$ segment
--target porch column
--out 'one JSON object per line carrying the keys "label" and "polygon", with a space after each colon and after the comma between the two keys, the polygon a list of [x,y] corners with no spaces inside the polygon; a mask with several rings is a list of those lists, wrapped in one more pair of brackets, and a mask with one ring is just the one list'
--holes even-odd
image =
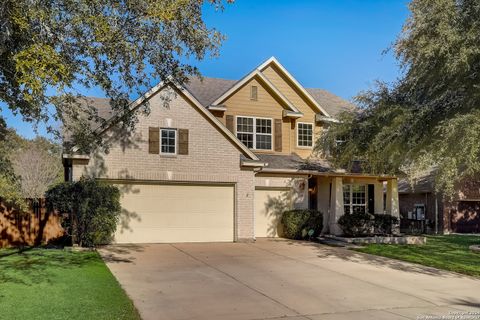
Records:
{"label": "porch column", "polygon": [[341,177],[333,177],[332,180],[331,203],[330,211],[329,228],[329,232],[334,235],[341,235],[343,232],[337,222],[340,217],[344,214],[343,189],[343,181]]}
{"label": "porch column", "polygon": [[319,211],[323,214],[323,226],[321,234],[325,234],[329,232],[330,204],[331,199],[330,194],[330,178],[326,177],[318,177],[317,184],[318,189],[317,196],[317,207]]}
{"label": "porch column", "polygon": [[377,214],[384,214],[384,192],[383,188],[384,188],[383,182],[379,181],[376,181],[374,185],[374,213]]}
{"label": "porch column", "polygon": [[[396,217],[399,219],[400,218],[399,213],[399,206],[398,187],[398,183],[397,179],[391,179],[387,181],[386,204],[386,213]],[[395,232],[399,232],[398,226],[397,226],[391,231]]]}

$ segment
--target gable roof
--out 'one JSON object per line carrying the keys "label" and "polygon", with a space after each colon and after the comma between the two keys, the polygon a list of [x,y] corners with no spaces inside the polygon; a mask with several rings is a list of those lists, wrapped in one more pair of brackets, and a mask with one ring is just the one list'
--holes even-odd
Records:
{"label": "gable roof", "polygon": [[[192,93],[205,108],[215,103],[228,92],[233,93],[242,85],[239,84],[242,80],[246,82],[257,75],[258,68],[239,80],[231,80],[216,78],[203,77],[202,79],[198,77],[190,77],[189,82],[185,85],[186,89]],[[337,116],[341,111],[352,110],[356,108],[354,104],[323,89],[317,88],[303,88],[310,96],[319,105],[325,110],[324,114],[328,114],[330,118]],[[274,85],[267,79],[270,87]],[[287,102],[289,100],[280,93]],[[279,64],[276,58],[274,61]]]}
{"label": "gable roof", "polygon": [[299,113],[300,111],[280,92],[270,81],[266,76],[257,69],[255,69],[250,73],[237,82],[220,96],[211,104],[214,106],[219,105],[239,89],[251,80],[257,78],[272,91],[273,91],[276,96],[292,111]]}
{"label": "gable roof", "polygon": [[[167,81],[162,81],[137,99],[130,103],[128,112],[133,112],[143,103],[148,100],[154,95],[163,89],[168,86],[179,91],[182,94],[196,107],[199,112],[205,116],[212,122],[213,126],[217,128],[229,138],[233,144],[237,146],[240,150],[252,160],[257,161],[260,159],[249,149],[231,132],[210,112],[187,90],[183,87],[170,80]],[[110,115],[112,114],[110,106],[111,105],[104,100],[110,101],[105,98],[100,98],[88,97],[89,101],[98,102],[100,110],[98,112],[99,114]],[[110,128],[121,115],[115,114],[107,119],[106,123],[95,130],[95,134],[103,135]],[[76,151],[74,146],[74,152]],[[107,104],[108,106],[108,112],[107,109]]]}
{"label": "gable roof", "polygon": [[288,71],[286,68],[285,69],[276,58],[272,56],[271,58],[270,58],[257,68],[258,70],[262,71],[268,67],[268,66],[273,65],[279,69],[287,78],[289,80],[295,85],[297,89],[299,89],[302,94],[316,107],[317,111],[318,111],[324,114],[324,116],[330,117],[330,115],[305,89]]}

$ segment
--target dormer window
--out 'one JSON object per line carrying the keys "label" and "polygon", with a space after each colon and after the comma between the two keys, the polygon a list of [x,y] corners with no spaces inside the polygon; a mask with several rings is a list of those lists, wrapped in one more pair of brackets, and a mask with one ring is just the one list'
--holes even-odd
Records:
{"label": "dormer window", "polygon": [[258,99],[258,87],[253,85],[250,88],[250,99],[254,101],[257,101]]}

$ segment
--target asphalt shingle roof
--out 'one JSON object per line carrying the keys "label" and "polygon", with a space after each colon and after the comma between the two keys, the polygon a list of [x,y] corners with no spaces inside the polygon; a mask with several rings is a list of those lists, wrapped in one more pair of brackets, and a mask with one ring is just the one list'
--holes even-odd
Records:
{"label": "asphalt shingle roof", "polygon": [[[201,80],[199,77],[191,77],[186,85],[187,90],[195,96],[199,100],[202,105],[207,106],[214,102],[216,98],[220,97],[225,92],[233,86],[234,86],[237,80],[230,80],[218,78],[211,78],[205,77]],[[316,100],[318,104],[326,110],[330,115],[334,117],[344,110],[352,110],[356,107],[352,103],[325,90],[317,88],[306,88],[307,92]]]}
{"label": "asphalt shingle roof", "polygon": [[231,80],[216,78],[211,78],[205,77],[201,79],[197,77],[190,77],[188,83],[185,84],[185,86],[190,93],[192,93],[203,106],[208,106],[214,102],[216,98],[220,97],[220,96],[234,85],[238,80]]}
{"label": "asphalt shingle roof", "polygon": [[266,154],[256,153],[256,156],[263,162],[268,164],[265,168],[272,169],[302,170],[307,170],[323,172],[329,172],[333,171],[332,167],[326,160],[320,159],[303,159],[298,155],[294,153],[287,155],[270,154]]}

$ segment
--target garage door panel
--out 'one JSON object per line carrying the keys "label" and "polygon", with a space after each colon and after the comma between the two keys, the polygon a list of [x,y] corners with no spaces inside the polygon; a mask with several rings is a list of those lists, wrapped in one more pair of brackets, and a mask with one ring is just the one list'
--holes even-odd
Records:
{"label": "garage door panel", "polygon": [[[233,241],[234,225],[233,219],[234,205],[234,186],[182,185],[174,185],[146,184],[144,185],[135,185],[131,189],[137,192],[123,192],[121,199],[122,208],[134,216],[129,222],[127,229],[119,227],[115,235],[116,243],[146,243],[179,242]],[[121,188],[125,191],[130,188]]]}
{"label": "garage door panel", "polygon": [[291,194],[289,189],[257,189],[255,192],[255,237],[274,237],[281,236],[281,216],[284,211],[291,208]]}

